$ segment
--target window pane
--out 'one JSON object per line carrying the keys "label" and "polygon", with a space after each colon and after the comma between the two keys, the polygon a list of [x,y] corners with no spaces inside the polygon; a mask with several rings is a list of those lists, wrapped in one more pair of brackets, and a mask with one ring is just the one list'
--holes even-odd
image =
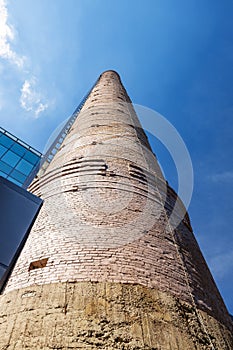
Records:
{"label": "window pane", "polygon": [[0,267],[0,280],[2,278],[4,273],[5,273],[6,269],[1,266]]}
{"label": "window pane", "polygon": [[11,177],[8,177],[8,181],[9,180],[21,187],[22,187],[22,183]]}
{"label": "window pane", "polygon": [[7,148],[6,148],[1,145],[0,146],[0,158],[7,150]]}
{"label": "window pane", "polygon": [[0,137],[0,144],[1,144],[7,147],[8,149],[14,142],[14,141],[5,135],[2,134]]}
{"label": "window pane", "polygon": [[1,160],[0,163],[0,170],[8,174],[11,172],[12,169],[13,168],[3,162]]}
{"label": "window pane", "polygon": [[10,151],[8,151],[2,158],[3,161],[8,164],[12,166],[13,168],[16,165],[20,158],[19,156],[14,153]]}
{"label": "window pane", "polygon": [[4,177],[5,179],[7,176],[7,174],[3,173],[5,172],[0,171],[0,176]]}
{"label": "window pane", "polygon": [[18,164],[17,163],[16,169],[23,173],[24,174],[28,175],[31,171],[33,167],[33,165],[25,160],[23,159],[22,158]]}
{"label": "window pane", "polygon": [[35,164],[37,163],[40,158],[36,155],[31,152],[32,151],[27,151],[23,158],[30,162],[30,163]]}
{"label": "window pane", "polygon": [[24,147],[16,143],[11,147],[12,152],[13,151],[20,156],[23,156],[25,154],[26,150]]}
{"label": "window pane", "polygon": [[24,182],[26,178],[27,177],[18,171],[17,170],[13,170],[11,174],[11,178],[12,177],[17,180],[21,182],[21,183],[25,183]]}

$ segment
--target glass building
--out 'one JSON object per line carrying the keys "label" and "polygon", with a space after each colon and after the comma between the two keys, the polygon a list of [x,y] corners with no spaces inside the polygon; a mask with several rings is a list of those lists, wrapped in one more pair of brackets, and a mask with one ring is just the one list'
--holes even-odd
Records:
{"label": "glass building", "polygon": [[21,187],[26,188],[34,178],[36,170],[40,161],[42,154],[13,135],[8,132],[4,129],[0,127],[0,176],[4,177],[17,185]]}
{"label": "glass building", "polygon": [[10,273],[11,269],[18,257],[20,251],[25,242],[30,231],[30,229],[41,206],[43,201],[38,197],[32,194],[25,189],[16,185],[7,179],[0,177],[0,251],[0,290],[1,290]]}
{"label": "glass building", "polygon": [[24,238],[42,202],[43,201],[30,194],[26,189],[35,176],[38,170],[42,154],[4,129],[0,127],[0,234],[0,290],[2,287],[3,283],[7,278],[10,268],[11,263],[17,255],[17,250]]}

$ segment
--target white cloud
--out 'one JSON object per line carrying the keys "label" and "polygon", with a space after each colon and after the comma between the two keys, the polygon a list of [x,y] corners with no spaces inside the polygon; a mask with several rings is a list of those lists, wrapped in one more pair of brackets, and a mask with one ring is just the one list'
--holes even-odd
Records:
{"label": "white cloud", "polygon": [[[20,75],[30,74],[30,69],[27,73],[25,70],[25,65],[26,57],[21,55],[14,51],[11,45],[15,38],[15,30],[13,26],[8,23],[8,13],[6,0],[0,0],[0,58],[4,59],[8,62],[20,68]],[[24,77],[24,83],[21,89],[20,104],[23,109],[32,114],[34,118],[38,118],[40,114],[48,108],[48,104],[45,100],[41,93],[36,86],[38,80],[34,77],[27,79],[29,78]],[[4,67],[0,65],[0,70]],[[1,103],[0,106],[1,109]]]}
{"label": "white cloud", "polygon": [[41,93],[36,90],[36,79],[37,78],[33,77],[29,80],[25,80],[23,85],[21,89],[20,103],[22,108],[26,110],[27,112],[31,112],[33,113],[35,118],[38,118],[40,114],[48,108],[48,104],[43,97]]}
{"label": "white cloud", "polygon": [[0,112],[3,108],[4,104],[3,98],[1,92],[0,94]]}
{"label": "white cloud", "polygon": [[221,173],[215,174],[213,174],[208,177],[211,180],[216,183],[220,183],[233,182],[233,171],[226,171]]}
{"label": "white cloud", "polygon": [[8,13],[5,0],[0,0],[0,57],[7,60],[15,65],[19,68],[23,68],[25,57],[19,55],[11,48],[11,44],[10,44],[14,39],[14,31],[13,27],[9,24],[8,23]]}

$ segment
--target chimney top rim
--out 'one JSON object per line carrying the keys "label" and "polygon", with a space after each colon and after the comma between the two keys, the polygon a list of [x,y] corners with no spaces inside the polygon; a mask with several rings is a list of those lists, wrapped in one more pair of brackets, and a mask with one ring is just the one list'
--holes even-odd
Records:
{"label": "chimney top rim", "polygon": [[117,75],[119,79],[120,77],[120,76],[118,72],[114,70],[110,69],[108,70],[106,70],[102,72],[100,76],[101,76],[107,73],[113,73]]}

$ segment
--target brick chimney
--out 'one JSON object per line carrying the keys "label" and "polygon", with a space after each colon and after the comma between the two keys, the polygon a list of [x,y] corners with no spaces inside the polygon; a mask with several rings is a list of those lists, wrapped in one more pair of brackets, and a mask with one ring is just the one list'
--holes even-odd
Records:
{"label": "brick chimney", "polygon": [[232,322],[193,234],[188,215],[180,216],[180,224],[174,229],[168,222],[176,201],[181,214],[185,209],[181,201],[165,180],[118,73],[106,70],[99,78],[62,145],[43,175],[37,178],[30,187],[31,192],[43,198],[44,203],[0,299],[0,349],[120,349],[125,350],[142,349],[181,350],[196,349],[233,350]]}

